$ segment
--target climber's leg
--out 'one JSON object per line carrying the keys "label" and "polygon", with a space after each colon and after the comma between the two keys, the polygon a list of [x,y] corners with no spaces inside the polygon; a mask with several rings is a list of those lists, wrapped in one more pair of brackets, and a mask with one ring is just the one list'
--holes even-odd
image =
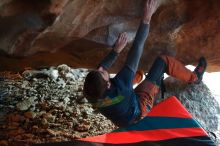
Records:
{"label": "climber's leg", "polygon": [[139,95],[139,99],[141,111],[142,112],[141,116],[143,117],[147,115],[147,114],[153,106],[154,100],[155,100],[155,96],[157,95],[159,91],[159,87],[161,83],[161,80],[165,71],[166,67],[166,65],[164,61],[159,57],[154,61],[154,62],[145,80],[135,88],[135,92]]}
{"label": "climber's leg", "polygon": [[166,56],[164,55],[159,57],[162,58],[165,62],[167,66],[166,71],[167,74],[180,80],[185,81],[191,83],[196,82],[198,79],[196,74],[188,69],[180,62],[173,57],[169,56]]}

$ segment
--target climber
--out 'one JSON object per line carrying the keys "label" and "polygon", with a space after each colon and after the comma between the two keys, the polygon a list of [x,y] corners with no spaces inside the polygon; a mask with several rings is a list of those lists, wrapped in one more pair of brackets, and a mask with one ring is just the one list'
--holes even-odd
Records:
{"label": "climber", "polygon": [[193,73],[182,64],[173,58],[173,57],[162,55],[157,58],[153,64],[149,72],[144,81],[139,84],[134,90],[133,87],[133,80],[138,67],[139,62],[143,51],[145,41],[148,35],[150,22],[152,16],[156,10],[158,6],[158,0],[147,0],[145,3],[144,14],[136,35],[133,45],[129,51],[124,65],[114,78],[110,78],[110,77],[107,71],[111,66],[114,62],[119,54],[127,44],[127,34],[125,33],[120,34],[112,50],[101,62],[96,70],[89,72],[85,80],[84,87],[84,94],[88,100],[90,102],[98,108],[102,114],[106,116],[109,119],[116,125],[120,127],[124,127],[136,122],[143,118],[149,112],[152,107],[154,102],[154,98],[159,91],[160,86],[162,77],[165,72],[170,75],[184,81],[191,83],[198,83],[201,81],[206,68],[206,62],[205,58],[200,58],[199,63]]}

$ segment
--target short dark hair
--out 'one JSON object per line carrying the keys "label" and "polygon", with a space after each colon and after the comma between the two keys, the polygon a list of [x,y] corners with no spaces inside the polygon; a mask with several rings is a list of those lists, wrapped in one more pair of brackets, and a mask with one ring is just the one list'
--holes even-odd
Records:
{"label": "short dark hair", "polygon": [[90,101],[94,100],[97,101],[97,99],[101,97],[103,95],[107,88],[107,81],[104,80],[101,74],[96,70],[92,70],[94,71],[89,72],[85,79],[83,91],[85,97]]}

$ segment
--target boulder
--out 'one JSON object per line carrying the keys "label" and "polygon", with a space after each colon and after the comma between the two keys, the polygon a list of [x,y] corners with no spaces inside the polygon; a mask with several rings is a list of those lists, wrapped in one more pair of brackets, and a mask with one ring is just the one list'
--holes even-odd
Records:
{"label": "boulder", "polygon": [[[166,88],[165,97],[174,96],[176,96],[185,107],[192,115],[202,126],[207,132],[217,132],[218,130],[218,117],[220,114],[220,107],[215,97],[211,92],[209,89],[203,82],[199,84],[188,84],[175,79],[171,77],[170,77],[166,79],[164,83]],[[158,97],[158,101],[162,100],[159,95]]]}

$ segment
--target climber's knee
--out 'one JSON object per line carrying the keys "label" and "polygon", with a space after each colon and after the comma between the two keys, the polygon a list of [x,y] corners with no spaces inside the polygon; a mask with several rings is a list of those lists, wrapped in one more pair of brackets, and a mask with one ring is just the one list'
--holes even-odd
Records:
{"label": "climber's knee", "polygon": [[158,60],[158,58],[162,61],[167,65],[168,63],[168,56],[166,55],[159,55],[161,56],[157,57]]}

